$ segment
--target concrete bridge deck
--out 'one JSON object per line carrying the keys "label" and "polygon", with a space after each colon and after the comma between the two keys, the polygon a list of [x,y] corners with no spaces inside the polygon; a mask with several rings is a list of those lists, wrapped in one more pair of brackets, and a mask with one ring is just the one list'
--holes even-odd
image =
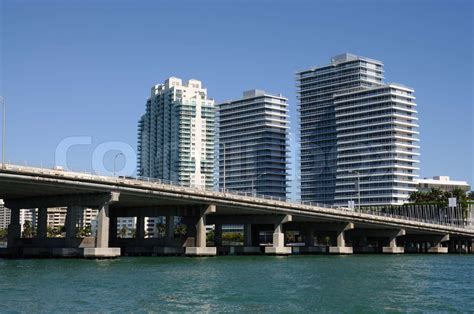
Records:
{"label": "concrete bridge deck", "polygon": [[[471,227],[447,224],[439,221],[416,221],[402,217],[352,211],[346,208],[292,202],[219,191],[212,191],[151,181],[111,177],[12,165],[7,165],[0,172],[0,198],[4,199],[6,207],[12,209],[12,223],[9,228],[9,252],[37,251],[48,246],[52,241],[45,236],[44,212],[46,208],[63,206],[68,207],[68,213],[78,207],[99,208],[98,233],[94,243],[82,246],[73,240],[72,230],[76,222],[69,219],[68,242],[51,244],[58,253],[62,249],[70,253],[79,250],[86,256],[112,256],[120,254],[120,248],[148,246],[148,252],[151,245],[159,251],[179,252],[183,250],[190,255],[212,255],[217,252],[216,247],[206,247],[205,225],[244,224],[244,247],[249,247],[249,251],[256,251],[256,227],[270,226],[273,231],[273,244],[264,250],[270,254],[289,254],[293,250],[285,244],[284,231],[297,230],[303,235],[307,244],[301,251],[317,251],[313,238],[331,237],[333,242],[329,247],[329,253],[352,253],[354,245],[346,247],[346,240],[364,242],[367,237],[383,238],[386,245],[382,251],[389,253],[403,253],[403,248],[397,242],[409,245],[428,243],[431,251],[447,252],[446,244],[471,251],[474,231]],[[139,217],[138,222],[144,217],[181,216],[187,224],[188,236],[180,242],[169,233],[167,239],[151,241],[139,233],[141,243],[116,239],[116,217]],[[20,239],[18,217],[20,208],[38,208],[38,239]],[[110,245],[118,246],[112,249]]]}

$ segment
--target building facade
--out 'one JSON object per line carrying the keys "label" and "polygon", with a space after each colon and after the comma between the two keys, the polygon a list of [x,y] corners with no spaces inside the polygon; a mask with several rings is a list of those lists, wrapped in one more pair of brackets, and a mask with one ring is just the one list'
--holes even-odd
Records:
{"label": "building facade", "polygon": [[3,200],[0,200],[0,229],[8,229],[8,225],[10,224],[10,210],[5,207],[4,208]]}
{"label": "building facade", "polygon": [[263,195],[278,197],[286,199],[287,194],[288,158],[288,132],[289,126],[287,98],[280,95],[274,95],[258,90],[252,90],[243,93],[243,99],[221,103],[218,107],[219,123],[219,187],[226,190],[243,191]]}
{"label": "building facade", "polygon": [[179,78],[171,77],[162,84],[153,86],[150,97],[146,103],[146,111],[139,121],[138,128],[138,175],[144,177],[155,178],[172,181],[176,183],[203,188],[213,188],[215,163],[214,155],[215,113],[214,100],[208,98],[206,89],[202,85],[200,81],[192,80],[183,83]]}
{"label": "building facade", "polygon": [[328,65],[297,72],[300,124],[300,150],[301,196],[302,200],[328,204],[345,205],[352,200],[363,205],[399,205],[407,201],[410,193],[416,190],[416,182],[419,154],[417,113],[413,89],[401,85],[384,83],[384,71],[382,62],[349,54],[334,56]]}
{"label": "building facade", "polygon": [[465,192],[470,191],[470,185],[465,181],[460,181],[450,180],[450,176],[435,176],[432,178],[416,179],[417,187],[418,191],[423,192],[428,192],[432,189],[438,189],[442,191],[446,191],[447,192],[452,191],[455,189],[460,189]]}

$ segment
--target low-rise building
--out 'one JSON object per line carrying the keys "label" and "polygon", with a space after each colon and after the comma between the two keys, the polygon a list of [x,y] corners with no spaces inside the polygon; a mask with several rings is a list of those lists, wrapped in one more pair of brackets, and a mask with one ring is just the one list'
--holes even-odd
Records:
{"label": "low-rise building", "polygon": [[450,180],[450,176],[435,176],[431,178],[415,179],[417,186],[418,191],[423,192],[427,192],[433,189],[439,189],[443,191],[451,191],[458,188],[466,192],[470,190],[470,185],[465,181],[460,181]]}

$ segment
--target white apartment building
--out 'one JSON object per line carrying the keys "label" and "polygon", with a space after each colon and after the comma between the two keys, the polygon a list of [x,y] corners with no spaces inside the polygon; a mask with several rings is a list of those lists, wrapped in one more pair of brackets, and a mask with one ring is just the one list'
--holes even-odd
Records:
{"label": "white apartment building", "polygon": [[10,210],[4,207],[3,199],[2,201],[0,198],[0,229],[7,229],[9,224],[10,224]]}
{"label": "white apartment building", "polygon": [[458,188],[466,192],[470,190],[470,185],[465,181],[460,181],[450,180],[450,176],[435,176],[431,178],[416,179],[417,187],[418,191],[424,192],[428,192],[432,189],[439,189],[442,191],[451,191]]}
{"label": "white apartment building", "polygon": [[214,170],[215,166],[214,155],[215,113],[214,100],[207,97],[207,89],[202,87],[201,81],[192,79],[187,82],[175,77],[170,77],[164,83],[152,87],[151,94],[146,103],[146,112],[141,118],[138,125],[138,176],[167,180],[181,184],[204,188],[214,188]]}

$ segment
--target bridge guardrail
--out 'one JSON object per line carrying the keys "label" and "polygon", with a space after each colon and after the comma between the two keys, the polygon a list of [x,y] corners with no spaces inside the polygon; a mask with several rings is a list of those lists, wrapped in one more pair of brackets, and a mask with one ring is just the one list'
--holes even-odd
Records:
{"label": "bridge guardrail", "polygon": [[400,211],[395,207],[381,208],[377,210],[373,208],[364,208],[352,210],[347,207],[323,204],[314,202],[288,199],[248,192],[226,190],[220,189],[198,187],[173,181],[153,178],[141,177],[113,177],[95,174],[90,172],[74,172],[67,170],[59,170],[54,167],[50,168],[35,167],[28,165],[6,164],[4,170],[11,171],[21,171],[58,177],[71,178],[100,181],[110,183],[124,183],[132,185],[142,185],[146,188],[146,183],[169,186],[181,188],[177,191],[186,192],[190,190],[195,193],[206,192],[222,193],[223,196],[242,196],[248,198],[253,201],[259,201],[268,200],[276,202],[280,202],[336,210],[347,213],[354,213],[366,214],[415,222],[425,223],[469,229],[474,229],[474,223],[471,217],[466,217],[465,212],[461,209],[457,208],[436,212],[433,210],[414,210]]}

